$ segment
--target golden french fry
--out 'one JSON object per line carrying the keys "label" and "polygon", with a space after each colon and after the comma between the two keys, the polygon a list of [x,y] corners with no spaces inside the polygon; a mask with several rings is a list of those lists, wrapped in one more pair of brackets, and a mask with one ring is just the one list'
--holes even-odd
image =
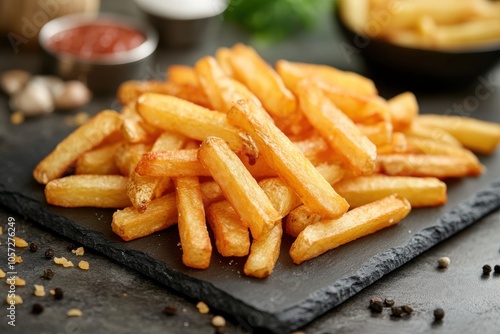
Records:
{"label": "golden french fry", "polygon": [[45,196],[48,203],[54,205],[65,207],[90,207],[113,208],[123,208],[129,206],[130,202],[126,194],[126,190],[127,178],[120,175],[73,175],[53,180],[45,186]]}
{"label": "golden french fry", "polygon": [[199,181],[197,177],[179,177],[174,179],[176,190],[176,199],[178,211],[178,226],[182,251],[182,260],[185,265],[192,268],[205,269],[209,267],[212,250],[212,247],[206,224],[205,213]]}
{"label": "golden french fry", "polygon": [[386,121],[382,121],[374,124],[364,124],[360,123],[356,124],[359,130],[374,144],[378,147],[381,146],[390,144],[392,140],[393,132],[393,128],[392,123]]}
{"label": "golden french fry", "polygon": [[235,153],[231,151],[226,142],[217,137],[209,137],[203,141],[198,153],[198,159],[210,172],[215,181],[219,184],[227,199],[232,205],[244,223],[250,228],[253,238],[257,239],[272,229],[273,226],[279,221],[280,217],[278,213],[269,199]]}
{"label": "golden french fry", "polygon": [[195,70],[202,87],[208,97],[213,108],[221,112],[227,113],[235,102],[242,99],[247,99],[258,105],[262,105],[260,101],[245,85],[226,75],[215,59],[212,57],[207,56],[199,60],[195,66]]}
{"label": "golden french fry", "polygon": [[412,123],[411,127],[405,130],[404,133],[407,137],[419,138],[428,139],[445,144],[452,146],[460,147],[462,146],[460,142],[448,132],[439,128],[434,127],[430,127],[419,123],[418,119]]}
{"label": "golden french fry", "polygon": [[86,123],[74,131],[57,145],[55,149],[38,164],[33,172],[34,177],[40,184],[46,184],[50,181],[62,176],[67,170],[77,159],[82,154],[96,147],[100,144],[108,137],[119,131],[121,126],[121,119],[119,114],[110,110],[105,110],[93,117]]}
{"label": "golden french fry", "polygon": [[154,81],[134,81],[133,80],[122,83],[118,89],[117,95],[120,102],[124,105],[139,98],[142,94],[147,92],[173,96],[189,101],[193,103],[207,108],[211,107],[209,100],[199,85],[184,84],[180,84],[172,82]]}
{"label": "golden french fry", "polygon": [[234,209],[229,202],[225,200],[211,204],[207,209],[207,220],[213,232],[217,249],[222,256],[243,256],[248,255],[250,248],[250,240],[248,228],[242,221]]}
{"label": "golden french fry", "polygon": [[318,171],[328,183],[332,185],[343,179],[346,174],[347,170],[342,167],[335,164],[324,163],[316,165],[316,168]]}
{"label": "golden french fry", "polygon": [[132,143],[142,143],[151,142],[152,136],[141,126],[140,121],[132,119],[124,119],[122,125],[122,130],[123,136],[127,142]]}
{"label": "golden french fry", "polygon": [[361,95],[370,96],[376,96],[378,93],[373,81],[365,77],[353,72],[342,71],[329,66],[285,61],[286,60],[279,60],[276,64],[276,70],[283,80],[287,88],[296,94],[296,89],[299,82],[305,78],[314,78],[325,82],[333,86],[337,86],[343,90]]}
{"label": "golden french fry", "polygon": [[294,263],[298,264],[304,261],[311,259],[339,246],[397,223],[407,216],[411,209],[410,203],[404,198],[399,195],[395,194],[357,208],[351,210],[340,218],[335,220],[331,219],[324,220],[308,226],[300,233],[292,245],[289,252]]}
{"label": "golden french fry", "polygon": [[280,252],[281,239],[283,231],[281,222],[273,226],[272,230],[267,233],[262,238],[253,240],[251,246],[250,253],[244,266],[244,271],[245,275],[259,278],[263,278],[268,276],[272,273]]}
{"label": "golden french fry", "polygon": [[380,199],[390,195],[396,193],[407,199],[410,203],[412,207],[427,207],[443,205],[447,202],[446,184],[438,179],[431,177],[421,177],[391,176],[374,174],[374,175],[356,177],[343,180],[335,184],[334,187],[338,193],[346,199],[352,208],[358,207]]}
{"label": "golden french fry", "polygon": [[419,111],[418,103],[414,94],[410,92],[404,92],[392,98],[387,101],[389,108],[391,121],[393,126],[395,130],[401,131],[409,128],[412,124]]}
{"label": "golden french fry", "polygon": [[338,3],[338,7],[339,13],[343,23],[345,23],[349,28],[358,33],[362,33],[364,30],[368,21],[369,9],[374,5],[368,0],[340,0]]}
{"label": "golden french fry", "polygon": [[232,57],[230,49],[225,47],[219,47],[215,53],[215,57],[220,66],[223,70],[226,75],[230,77],[234,77],[234,75],[231,64],[230,58]]}
{"label": "golden french fry", "polygon": [[225,113],[210,110],[184,100],[175,97],[151,93],[145,93],[138,99],[138,111],[148,123],[166,130],[179,132],[188,137],[202,141],[209,136],[217,136],[225,140],[234,151],[242,151],[250,155],[257,156],[257,150],[253,141],[249,136],[242,133],[228,123]]}
{"label": "golden french fry", "polygon": [[319,131],[345,163],[356,172],[362,174],[370,174],[375,170],[376,146],[357,128],[355,124],[330,101],[321,90],[313,86],[309,82],[305,81],[297,88],[301,108],[312,125]]}
{"label": "golden french fry", "polygon": [[500,125],[495,123],[483,121],[475,119],[457,116],[434,115],[428,114],[426,115],[420,115],[416,121],[420,124],[432,128],[438,128],[447,132],[454,136],[462,145],[478,153],[489,154],[493,153],[496,149],[500,140]]}
{"label": "golden french fry", "polygon": [[378,155],[377,160],[378,168],[380,172],[389,175],[428,177],[445,178],[472,176],[477,176],[480,172],[475,167],[471,169],[469,158],[458,156],[436,155],[410,154],[389,154],[387,155]]}
{"label": "golden french fry", "polygon": [[297,105],[295,97],[292,93],[285,85],[282,79],[258,54],[253,48],[240,44],[236,44],[231,50],[231,57],[229,58],[235,78],[245,84],[251,92],[255,94],[262,103],[265,108],[270,114],[279,118],[289,117],[296,112]]}
{"label": "golden french fry", "polygon": [[178,213],[175,193],[170,193],[161,197],[154,199],[149,203],[145,212],[141,213],[133,206],[117,211],[113,214],[112,225],[112,230],[124,240],[129,241],[149,235],[167,228],[176,224],[178,219]]}
{"label": "golden french fry", "polygon": [[[170,185],[170,177],[160,176],[142,176],[134,171],[130,175],[127,187],[127,194],[133,205],[135,207],[141,212],[145,211],[148,204],[153,198],[161,196]],[[171,132],[164,132],[158,138],[152,147],[151,151],[154,152],[171,149],[181,148],[185,143],[187,139],[183,136],[179,134]]]}
{"label": "golden french fry", "polygon": [[170,65],[167,70],[166,77],[167,81],[174,82],[172,83],[183,85],[185,84],[195,86],[199,85],[198,79],[194,70],[193,67],[184,65]]}
{"label": "golden french fry", "polygon": [[307,158],[313,163],[319,160],[318,157],[326,154],[330,154],[330,147],[324,137],[316,133],[315,133],[304,139],[295,141],[293,142],[299,149],[304,155]]}
{"label": "golden french fry", "polygon": [[305,205],[315,212],[325,217],[338,217],[348,210],[348,203],[340,197],[300,151],[265,115],[265,110],[245,101],[239,101],[228,114],[228,118],[231,123],[241,127],[252,135],[266,161],[287,184],[292,187]]}
{"label": "golden french fry", "polygon": [[378,155],[386,154],[401,153],[407,153],[408,151],[408,147],[407,138],[405,134],[400,132],[394,132],[393,131],[392,136],[390,143],[383,145],[377,147],[377,151]]}
{"label": "golden french fry", "polygon": [[302,204],[301,200],[295,193],[292,188],[285,184],[283,180],[279,178],[269,178],[259,182],[259,186],[263,189],[265,193],[270,200],[276,210],[282,218],[288,214],[292,210],[298,206]]}
{"label": "golden french fry", "polygon": [[105,145],[84,153],[77,158],[75,169],[75,174],[92,174],[96,175],[105,174],[119,174],[120,172],[114,161],[113,157],[115,152],[122,143],[115,143],[113,144]]}
{"label": "golden french fry", "polygon": [[149,151],[151,147],[150,145],[142,144],[137,144],[121,143],[115,151],[115,152],[113,157],[116,165],[120,171],[121,174],[125,176],[129,176],[134,170],[141,158],[143,154]]}
{"label": "golden french fry", "polygon": [[209,176],[211,175],[208,169],[203,166],[198,160],[198,149],[180,149],[178,150],[171,150],[156,152],[150,152],[143,155],[135,170],[140,175],[154,176],[159,177],[164,176],[172,177],[195,176]]}
{"label": "golden french fry", "polygon": [[286,218],[285,229],[286,233],[294,237],[296,237],[308,226],[318,222],[321,220],[321,216],[312,212],[310,209],[303,205],[301,205],[290,212]]}

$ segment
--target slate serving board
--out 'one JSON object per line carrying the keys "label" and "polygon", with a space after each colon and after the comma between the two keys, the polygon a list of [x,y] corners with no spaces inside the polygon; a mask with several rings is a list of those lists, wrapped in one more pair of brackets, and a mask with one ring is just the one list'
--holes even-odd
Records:
{"label": "slate serving board", "polygon": [[284,237],[280,258],[271,277],[262,280],[246,277],[242,273],[244,258],[222,258],[214,251],[210,268],[206,270],[194,270],[182,266],[177,229],[173,228],[135,241],[124,242],[112,232],[110,227],[112,210],[88,208],[72,209],[53,207],[46,204],[42,187],[33,180],[31,173],[36,164],[63,138],[75,128],[64,124],[64,114],[44,118],[34,119],[17,127],[4,124],[0,129],[0,203],[42,225],[106,255],[118,262],[133,268],[187,296],[207,302],[211,306],[234,316],[242,328],[251,332],[256,328],[263,328],[276,333],[288,332],[299,327],[344,301],[381,277],[417,256],[429,248],[480,219],[500,206],[500,158],[500,152],[480,159],[487,168],[486,174],[476,178],[448,181],[448,203],[443,207],[428,209],[416,209],[398,225],[355,241],[298,266],[294,265],[287,253],[292,239]]}

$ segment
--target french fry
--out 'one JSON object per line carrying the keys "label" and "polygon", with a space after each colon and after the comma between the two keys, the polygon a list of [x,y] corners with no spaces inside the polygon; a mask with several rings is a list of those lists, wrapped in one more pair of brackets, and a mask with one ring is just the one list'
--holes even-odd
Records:
{"label": "french fry", "polygon": [[[163,194],[170,184],[170,178],[165,176],[141,176],[134,171],[130,174],[129,181],[127,185],[127,194],[133,205],[135,207],[141,212],[145,211],[148,204],[154,197],[158,197]],[[156,152],[162,150],[181,148],[186,143],[186,138],[179,134],[171,132],[164,132],[155,142],[151,150],[152,152]]]}
{"label": "french fry", "polygon": [[234,77],[234,73],[232,69],[230,58],[232,57],[230,49],[225,47],[219,47],[215,53],[215,57],[220,66],[223,70],[226,75],[230,77]]}
{"label": "french fry", "polygon": [[189,101],[193,103],[207,108],[211,107],[209,100],[199,85],[184,84],[180,84],[172,82],[154,81],[132,81],[127,81],[121,84],[118,90],[117,96],[120,103],[124,105],[139,98],[140,95],[147,92],[165,95],[174,96]]}
{"label": "french fry", "polygon": [[279,60],[276,64],[276,70],[283,80],[287,88],[296,93],[297,86],[300,81],[305,78],[314,78],[325,82],[332,86],[336,86],[346,91],[366,96],[376,96],[378,93],[373,81],[356,73],[352,72],[342,71],[329,66],[294,62]]}
{"label": "french fry", "polygon": [[[139,238],[158,232],[176,224],[178,219],[178,213],[175,192],[171,192],[158,198],[153,199],[148,205],[144,213],[139,212],[135,207],[131,206],[124,209],[116,211],[113,215],[112,224],[112,230],[125,241],[133,240]],[[224,199],[223,193],[218,185],[213,181],[208,181],[201,184],[201,191],[203,203],[206,207],[210,204]]]}
{"label": "french fry", "polygon": [[380,199],[390,195],[396,193],[407,199],[410,203],[412,207],[429,207],[443,205],[447,202],[446,184],[438,179],[430,177],[418,177],[392,176],[373,174],[375,175],[362,176],[343,180],[335,184],[334,187],[338,193],[346,199],[352,208],[358,207]]}
{"label": "french fry", "polygon": [[226,75],[215,59],[208,56],[198,60],[195,66],[195,70],[199,80],[214,109],[227,113],[235,102],[242,99],[247,99],[258,105],[262,105],[260,101],[245,85]]}
{"label": "french fry", "polygon": [[257,53],[253,48],[240,44],[236,44],[231,50],[231,57],[229,58],[235,78],[245,84],[251,92],[255,94],[262,103],[265,109],[272,115],[278,118],[289,117],[296,112],[297,103],[295,97],[289,89],[285,85],[282,79]]}
{"label": "french fry", "polygon": [[192,268],[205,269],[209,267],[212,250],[212,247],[206,224],[205,213],[199,181],[197,177],[180,177],[174,179],[176,190],[176,199],[178,211],[178,227],[182,249],[182,260],[185,265]]}
{"label": "french fry", "polygon": [[336,183],[345,177],[347,170],[342,167],[335,164],[324,163],[316,165],[316,168],[321,175],[328,183],[332,185]]}
{"label": "french fry", "polygon": [[396,176],[436,177],[441,179],[448,178],[471,176],[477,176],[479,171],[475,168],[470,168],[469,160],[467,157],[440,155],[406,154],[389,154],[387,155],[378,155],[377,160],[378,168],[379,172],[389,175]]}
{"label": "french fry", "polygon": [[425,114],[427,115],[420,115],[417,119],[418,124],[433,128],[438,128],[447,132],[454,136],[463,146],[472,150],[472,151],[484,154],[490,154],[494,152],[500,141],[500,125],[491,122],[487,122],[475,119],[457,116],[449,116]]}
{"label": "french fry", "polygon": [[278,178],[269,178],[259,182],[259,186],[263,189],[265,193],[270,200],[276,210],[282,218],[286,216],[289,212],[298,206],[302,204],[300,198],[294,193],[293,189],[286,185],[282,179]]}
{"label": "french fry", "polygon": [[225,113],[210,110],[181,99],[175,97],[151,93],[145,93],[138,99],[138,111],[147,122],[162,129],[181,133],[188,137],[202,141],[209,136],[217,136],[225,140],[234,151],[242,151],[249,155],[258,156],[254,141],[249,136],[242,133],[228,123]]}
{"label": "french fry", "polygon": [[452,146],[458,147],[462,147],[461,143],[454,137],[449,133],[444,130],[435,127],[431,127],[421,124],[417,120],[412,123],[411,127],[405,130],[404,133],[407,137],[419,138],[428,139],[445,144]]}
{"label": "french fry", "polygon": [[373,233],[384,228],[388,227],[397,223],[407,216],[411,209],[409,202],[404,198],[399,195],[392,195],[379,200],[351,210],[337,220],[327,219],[308,226],[301,232],[293,243],[289,252],[292,259],[295,264],[299,264],[304,261],[311,259],[348,242]]}
{"label": "french fry", "polygon": [[244,266],[244,271],[245,275],[259,278],[263,278],[268,276],[272,273],[280,252],[281,239],[283,231],[281,222],[273,227],[271,231],[267,232],[262,238],[253,240],[251,246],[250,253]]}
{"label": "french fry", "polygon": [[112,174],[119,174],[119,170],[115,163],[113,158],[114,154],[118,147],[122,143],[114,143],[97,148],[86,152],[79,156],[76,162],[75,170],[75,174],[93,174],[97,175]]}
{"label": "french fry", "polygon": [[121,143],[115,151],[115,152],[113,157],[116,165],[120,171],[121,174],[125,176],[129,176],[134,170],[141,158],[143,154],[149,151],[151,147],[150,145],[142,144],[137,144]]}
{"label": "french fry", "polygon": [[49,181],[45,188],[45,196],[48,204],[66,207],[89,207],[112,208],[123,208],[129,206],[130,202],[125,191],[126,190],[127,178],[120,175],[73,175]]}
{"label": "french fry", "polygon": [[132,206],[115,212],[112,219],[112,230],[124,240],[128,241],[143,237],[165,229],[176,224],[178,219],[178,213],[175,193],[170,193],[152,200],[148,205],[146,211],[142,213]]}
{"label": "french fry", "polygon": [[392,140],[393,132],[393,128],[392,123],[386,121],[382,121],[374,124],[364,124],[360,123],[356,124],[359,130],[374,144],[378,147],[381,146],[390,144]]}
{"label": "french fry", "polygon": [[271,123],[265,115],[265,111],[258,107],[244,101],[239,101],[228,114],[228,118],[231,123],[242,127],[252,135],[266,161],[287,184],[292,187],[305,205],[315,212],[325,217],[338,217],[348,210],[348,204],[343,198],[339,196],[300,151],[275,125]]}
{"label": "french fry", "polygon": [[345,163],[356,172],[362,174],[370,174],[375,170],[376,146],[365,136],[360,131],[350,119],[344,114],[317,88],[313,86],[305,80],[297,89],[301,108],[311,124],[319,131]]}
{"label": "french fry", "polygon": [[170,65],[167,70],[166,77],[167,81],[173,82],[173,83],[181,85],[190,85],[195,86],[199,85],[198,79],[194,70],[191,66],[181,65]]}
{"label": "french fry", "polygon": [[77,159],[82,154],[96,147],[100,144],[108,137],[119,131],[121,126],[121,119],[118,113],[110,110],[105,110],[93,117],[86,123],[74,131],[57,145],[55,149],[40,162],[33,171],[34,178],[41,184],[46,184],[50,181],[62,176],[67,170]]}
{"label": "french fry", "polygon": [[150,152],[143,155],[135,170],[140,175],[154,176],[159,177],[163,176],[170,177],[197,176],[209,176],[211,175],[208,169],[203,166],[198,160],[198,149],[183,149],[181,150],[171,150],[156,152]]}
{"label": "french fry", "polygon": [[264,235],[276,225],[280,218],[269,199],[236,155],[223,140],[217,137],[209,137],[203,141],[198,153],[198,158],[203,165],[209,170],[213,178],[220,186],[227,199],[232,205],[242,220],[250,229],[253,238],[257,239]]}
{"label": "french fry", "polygon": [[228,201],[225,200],[211,204],[207,209],[207,220],[213,232],[217,249],[220,254],[226,257],[231,256],[235,256],[239,257],[248,255],[250,248],[250,240],[248,228],[242,221],[234,209]]}
{"label": "french fry", "polygon": [[296,237],[308,226],[316,223],[321,220],[321,216],[312,212],[310,209],[303,205],[301,205],[290,212],[286,218],[285,225],[285,230],[287,234]]}
{"label": "french fry", "polygon": [[379,155],[386,154],[403,153],[407,153],[408,151],[408,147],[407,138],[405,134],[400,132],[393,132],[392,135],[391,142],[385,145],[378,146],[377,149],[377,154]]}
{"label": "french fry", "polygon": [[393,126],[395,130],[401,131],[409,128],[412,124],[419,111],[418,103],[414,94],[410,92],[405,92],[391,98],[387,101],[389,108],[390,114],[390,118]]}

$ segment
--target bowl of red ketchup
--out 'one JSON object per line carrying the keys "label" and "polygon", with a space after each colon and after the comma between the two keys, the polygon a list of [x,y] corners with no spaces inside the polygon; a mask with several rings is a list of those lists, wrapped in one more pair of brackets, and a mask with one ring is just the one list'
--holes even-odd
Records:
{"label": "bowl of red ketchup", "polygon": [[129,18],[108,14],[91,15],[85,14],[75,14],[57,18],[44,25],[39,34],[40,44],[44,52],[44,71],[58,76],[66,80],[76,79],[82,81],[95,93],[101,93],[114,92],[122,81],[134,79],[143,79],[158,43],[158,37],[156,31],[146,23]]}

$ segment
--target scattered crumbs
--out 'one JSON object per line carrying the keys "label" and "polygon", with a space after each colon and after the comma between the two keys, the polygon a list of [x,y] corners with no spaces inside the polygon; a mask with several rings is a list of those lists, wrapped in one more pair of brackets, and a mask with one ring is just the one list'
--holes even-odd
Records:
{"label": "scattered crumbs", "polygon": [[18,263],[22,263],[23,261],[22,257],[20,256],[15,256],[15,261],[16,265]]}
{"label": "scattered crumbs", "polygon": [[441,268],[448,268],[449,264],[450,266],[451,261],[449,257],[442,257],[438,259],[438,267]]}
{"label": "scattered crumbs", "polygon": [[203,314],[207,314],[210,310],[208,306],[205,302],[201,301],[197,303],[196,308],[198,309],[199,313]]}
{"label": "scattered crumbs", "polygon": [[8,294],[6,299],[6,303],[10,305],[19,305],[23,303],[23,300],[21,296],[13,294]]}
{"label": "scattered crumbs", "polygon": [[186,313],[187,312],[187,308],[183,308],[182,311],[182,312]]}
{"label": "scattered crumbs", "polygon": [[73,265],[72,261],[68,261],[62,264],[64,268],[74,267],[74,263]]}
{"label": "scattered crumbs", "polygon": [[127,298],[128,294],[127,292],[123,292],[122,294],[125,298],[126,296]]}
{"label": "scattered crumbs", "polygon": [[188,327],[189,326],[189,322],[185,322],[183,323],[184,327]]}
{"label": "scattered crumbs", "polygon": [[69,311],[68,309],[67,316],[70,317],[81,317],[83,314],[81,310],[77,309],[70,309]]}
{"label": "scattered crumbs", "polygon": [[64,257],[54,257],[54,263],[57,264],[64,265],[62,266],[66,268],[70,267],[74,267],[73,263],[70,261],[69,261]]}
{"label": "scattered crumbs", "polygon": [[413,232],[410,230],[408,230],[408,233],[411,234]]}
{"label": "scattered crumbs", "polygon": [[1,268],[0,270],[0,278],[4,278],[6,275],[6,274]]}
{"label": "scattered crumbs", "polygon": [[49,292],[50,295],[54,296],[55,294],[55,290],[54,289],[50,289]]}
{"label": "scattered crumbs", "polygon": [[225,318],[219,315],[212,317],[212,325],[216,327],[222,327],[226,326],[226,322]]}
{"label": "scattered crumbs", "polygon": [[34,284],[34,289],[35,287],[34,294],[34,295],[38,297],[42,297],[46,295],[45,290],[43,285]]}
{"label": "scattered crumbs", "polygon": [[73,253],[78,256],[83,256],[84,254],[84,249],[83,247],[79,247],[77,248],[72,250],[72,254]]}
{"label": "scattered crumbs", "polygon": [[17,112],[13,112],[10,116],[10,120],[11,124],[16,125],[22,124],[25,120],[25,116],[24,113],[20,111],[15,111]]}
{"label": "scattered crumbs", "polygon": [[178,247],[181,247],[181,243],[179,241],[177,244]]}
{"label": "scattered crumbs", "polygon": [[24,286],[26,285],[26,281],[23,279],[17,276],[12,277],[6,279],[6,283],[7,285]]}
{"label": "scattered crumbs", "polygon": [[230,260],[228,264],[231,265],[233,264],[233,260]]}
{"label": "scattered crumbs", "polygon": [[20,248],[24,248],[29,246],[29,244],[23,239],[19,237],[14,237],[14,243],[15,247]]}
{"label": "scattered crumbs", "polygon": [[89,270],[89,263],[90,262],[86,261],[83,260],[78,263],[78,267],[83,270]]}

